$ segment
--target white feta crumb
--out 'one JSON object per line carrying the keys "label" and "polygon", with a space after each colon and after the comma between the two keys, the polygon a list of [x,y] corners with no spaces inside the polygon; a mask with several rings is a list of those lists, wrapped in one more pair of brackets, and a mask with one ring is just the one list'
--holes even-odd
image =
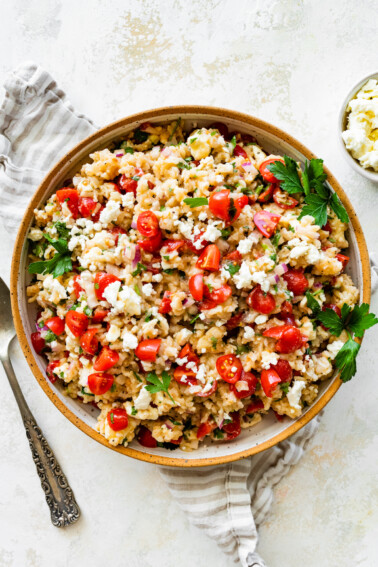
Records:
{"label": "white feta crumb", "polygon": [[29,232],[28,237],[30,240],[35,241],[41,240],[43,236],[43,232],[39,228],[33,227],[35,228],[31,228]]}
{"label": "white feta crumb", "polygon": [[106,226],[110,224],[112,221],[116,221],[120,211],[120,204],[118,201],[108,200],[108,201],[105,207],[102,211],[100,215],[100,222]]}
{"label": "white feta crumb", "polygon": [[189,369],[194,371],[195,373],[197,370],[197,366],[195,362],[193,361],[189,361],[186,366]]}
{"label": "white feta crumb", "polygon": [[294,383],[289,389],[287,394],[287,398],[289,403],[292,408],[296,410],[300,410],[302,409],[299,403],[301,398],[302,392],[305,386],[305,382],[303,381],[295,380]]}
{"label": "white feta crumb", "polygon": [[126,330],[122,333],[123,344],[123,348],[125,351],[134,350],[138,345],[138,340],[136,336],[132,333]]}
{"label": "white feta crumb", "polygon": [[221,231],[216,228],[213,223],[211,224],[209,223],[204,234],[203,235],[203,240],[209,241],[210,242],[214,242],[219,238],[221,237]]}
{"label": "white feta crumb", "polygon": [[137,398],[136,399],[134,405],[135,409],[140,410],[144,410],[148,409],[149,406],[152,398],[150,393],[146,388],[146,386],[143,386],[140,391]]}
{"label": "white feta crumb", "polygon": [[120,335],[120,328],[117,326],[113,324],[111,324],[108,331],[106,335],[106,339],[107,339],[109,343],[115,342],[119,337]]}
{"label": "white feta crumb", "polygon": [[65,289],[56,278],[55,280],[51,274],[44,279],[43,284],[44,289],[50,294],[49,300],[53,303],[59,303],[60,300],[66,299],[67,295]]}
{"label": "white feta crumb", "polygon": [[134,207],[134,194],[131,192],[127,192],[126,194],[122,195],[122,206],[127,209],[133,209]]}
{"label": "white feta crumb", "polygon": [[330,354],[330,358],[333,359],[334,359],[344,344],[341,340],[337,340],[327,345],[327,349]]}
{"label": "white feta crumb", "polygon": [[206,368],[205,364],[201,364],[198,369],[198,371],[196,377],[197,380],[202,383],[205,383],[206,369]]}
{"label": "white feta crumb", "polygon": [[188,362],[188,358],[186,357],[182,357],[184,358],[178,358],[176,359],[176,363],[180,366],[184,365]]}
{"label": "white feta crumb", "polygon": [[236,273],[233,277],[237,289],[247,288],[251,286],[252,281],[252,275],[250,271],[249,267],[247,263],[243,261],[240,268],[239,272]]}
{"label": "white feta crumb", "polygon": [[263,351],[261,357],[261,364],[262,368],[267,369],[269,369],[271,365],[276,365],[279,359],[278,355],[276,353],[265,351]]}
{"label": "white feta crumb", "polygon": [[204,211],[199,214],[198,219],[203,222],[204,221],[206,221],[207,217],[207,213]]}
{"label": "white feta crumb", "polygon": [[151,283],[147,283],[142,285],[142,291],[145,296],[148,297],[152,296],[155,292],[156,293]]}
{"label": "white feta crumb", "polygon": [[111,304],[109,305],[115,306],[117,301],[118,292],[121,286],[121,282],[120,281],[116,281],[111,283],[104,289],[103,296],[107,302]]}
{"label": "white feta crumb", "polygon": [[156,275],[152,275],[152,281],[157,282],[161,282],[163,278],[162,274],[154,274]]}
{"label": "white feta crumb", "polygon": [[248,341],[250,341],[254,339],[255,333],[254,329],[250,326],[245,326],[244,329],[244,339]]}
{"label": "white feta crumb", "polygon": [[268,316],[266,315],[260,315],[256,317],[255,322],[258,325],[264,324],[268,319]]}

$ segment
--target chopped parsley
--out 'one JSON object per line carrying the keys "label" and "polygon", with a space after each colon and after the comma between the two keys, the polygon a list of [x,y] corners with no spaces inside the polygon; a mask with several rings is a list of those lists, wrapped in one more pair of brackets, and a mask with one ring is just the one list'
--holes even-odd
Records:
{"label": "chopped parsley", "polygon": [[225,229],[221,229],[221,235],[223,239],[227,239],[231,234],[232,232],[231,228],[223,228]]}
{"label": "chopped parsley", "polygon": [[145,322],[149,322],[150,321],[152,317],[152,313],[148,313],[145,318],[145,320],[144,318]]}
{"label": "chopped parsley", "polygon": [[93,313],[93,310],[87,306],[83,309],[84,314],[88,316],[89,317],[91,317]]}
{"label": "chopped parsley", "polygon": [[240,269],[240,265],[236,263],[230,262],[225,267],[225,269],[229,271],[230,275],[233,276],[237,273],[238,273]]}
{"label": "chopped parsley", "polygon": [[188,197],[183,200],[183,202],[189,206],[191,208],[195,208],[201,206],[208,205],[208,199],[204,197],[200,197],[190,198]]}
{"label": "chopped parsley", "polygon": [[162,391],[166,393],[174,404],[175,402],[172,397],[169,393],[168,389],[171,381],[171,378],[167,372],[163,371],[161,375],[161,381],[158,377],[154,372],[150,372],[145,379],[150,383],[146,386],[146,390],[152,393],[156,393]]}
{"label": "chopped parsley", "polygon": [[[136,269],[133,271],[131,275],[134,277],[141,274],[143,272],[141,271],[147,270],[147,267],[143,264],[139,262],[138,261]],[[96,284],[95,285],[96,287]]]}
{"label": "chopped parsley", "polygon": [[64,238],[62,239],[67,239],[70,234],[70,230],[67,228],[65,223],[58,221],[56,222],[55,222],[53,226],[55,227],[58,233],[59,237]]}
{"label": "chopped parsley", "polygon": [[127,153],[132,154],[134,153],[134,149],[132,147],[128,146],[128,141],[123,141],[120,146],[120,149],[123,149],[125,151],[126,155]]}
{"label": "chopped parsley", "polygon": [[131,410],[131,415],[134,416],[138,413],[138,410],[133,406]]}
{"label": "chopped parsley", "polygon": [[57,252],[51,260],[39,261],[31,263],[28,267],[29,273],[48,274],[48,273],[52,274],[54,278],[56,278],[72,270],[71,253],[68,248],[68,243],[66,239],[60,238],[54,241],[49,235],[45,234],[45,237],[48,241],[55,249]]}
{"label": "chopped parsley", "polygon": [[138,380],[136,381],[142,382],[142,380],[138,374],[134,371],[133,370],[134,377]]}
{"label": "chopped parsley", "polygon": [[244,354],[250,352],[251,348],[247,345],[238,345],[236,349],[236,353],[237,355]]}
{"label": "chopped parsley", "polygon": [[138,284],[135,284],[134,286],[134,290],[140,297],[141,295],[141,294]]}
{"label": "chopped parsley", "polygon": [[199,318],[201,313],[198,313],[190,322],[190,324],[194,324],[197,319]]}
{"label": "chopped parsley", "polygon": [[46,343],[50,343],[56,340],[58,336],[49,329],[46,334],[44,338],[44,339]]}
{"label": "chopped parsley", "polygon": [[290,386],[290,382],[282,382],[284,383],[280,383],[280,387],[282,391],[285,395],[287,394]]}
{"label": "chopped parsley", "polygon": [[211,337],[212,348],[215,349],[217,348],[217,338],[215,337]]}

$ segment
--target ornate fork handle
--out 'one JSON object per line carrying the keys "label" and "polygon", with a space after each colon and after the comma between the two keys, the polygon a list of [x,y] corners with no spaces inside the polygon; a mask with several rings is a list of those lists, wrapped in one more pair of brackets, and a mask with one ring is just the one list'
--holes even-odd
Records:
{"label": "ornate fork handle", "polygon": [[41,486],[45,493],[46,500],[50,510],[52,523],[57,527],[63,527],[71,524],[77,521],[80,515],[80,510],[76,501],[72,490],[55,456],[30,410],[21,391],[12,366],[10,360],[7,359],[2,361],[21,413],[27,436],[34,461],[41,481]]}

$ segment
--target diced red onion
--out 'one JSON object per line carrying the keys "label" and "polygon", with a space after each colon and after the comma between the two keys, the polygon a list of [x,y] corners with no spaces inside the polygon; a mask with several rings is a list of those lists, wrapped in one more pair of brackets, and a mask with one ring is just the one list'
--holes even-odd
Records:
{"label": "diced red onion", "polygon": [[287,272],[289,268],[288,267],[286,263],[283,263],[279,265],[275,268],[275,273],[279,276],[280,276]]}
{"label": "diced red onion", "polygon": [[132,229],[137,229],[137,225],[136,221],[132,221],[131,226]]}
{"label": "diced red onion", "polygon": [[120,150],[114,155],[117,157],[122,157],[124,154],[125,156],[125,154],[124,150]]}
{"label": "diced red onion", "polygon": [[138,262],[140,262],[141,258],[141,253],[139,245],[137,244],[135,248],[135,254],[134,258],[132,262],[132,267],[134,268],[136,267]]}
{"label": "diced red onion", "polygon": [[170,421],[166,421],[165,423],[166,427],[170,430],[173,430],[173,426],[171,422]]}
{"label": "diced red onion", "polygon": [[222,417],[222,419],[218,426],[219,429],[223,429],[222,428],[224,424],[224,420]]}
{"label": "diced red onion", "polygon": [[274,277],[276,283],[278,283],[280,279],[278,275],[276,273]]}
{"label": "diced red onion", "polygon": [[246,162],[242,163],[242,165],[243,169],[247,171],[252,167],[252,163],[250,162]]}
{"label": "diced red onion", "polygon": [[324,285],[320,282],[316,282],[313,287],[317,289],[321,289],[323,286]]}
{"label": "diced red onion", "polygon": [[45,324],[43,327],[39,327],[38,323],[35,323],[36,329],[39,332],[44,331],[48,331],[49,329]]}

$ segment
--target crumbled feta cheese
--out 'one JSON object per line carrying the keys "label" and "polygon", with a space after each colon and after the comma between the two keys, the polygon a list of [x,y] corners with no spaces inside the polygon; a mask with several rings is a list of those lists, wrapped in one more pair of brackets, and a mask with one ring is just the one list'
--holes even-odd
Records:
{"label": "crumbled feta cheese", "polygon": [[152,276],[152,281],[157,282],[161,282],[163,278],[162,274],[156,274]]}
{"label": "crumbled feta cheese", "polygon": [[328,344],[327,346],[327,350],[329,351],[331,360],[332,359],[334,359],[344,344],[341,340],[337,340],[333,342]]}
{"label": "crumbled feta cheese", "polygon": [[195,373],[197,370],[197,366],[195,362],[193,361],[189,361],[186,366],[189,369],[194,371]]}
{"label": "crumbled feta cheese", "polygon": [[43,232],[39,228],[33,227],[35,228],[31,228],[29,232],[28,237],[30,240],[35,241],[41,240],[43,236]]}
{"label": "crumbled feta cheese", "polygon": [[261,357],[261,364],[262,368],[267,369],[269,369],[271,365],[276,365],[279,359],[279,357],[276,353],[265,351],[263,351]]}
{"label": "crumbled feta cheese", "polygon": [[255,335],[255,332],[253,328],[249,326],[245,326],[244,329],[244,339],[248,341],[254,340],[253,339]]}
{"label": "crumbled feta cheese", "polygon": [[120,211],[120,204],[118,201],[108,200],[108,201],[105,207],[101,212],[100,217],[100,222],[105,226],[109,225],[112,221],[116,221]]}
{"label": "crumbled feta cheese", "polygon": [[133,209],[134,207],[134,194],[131,192],[127,192],[126,194],[122,195],[122,206],[127,209]]}
{"label": "crumbled feta cheese", "polygon": [[301,398],[302,392],[302,391],[305,387],[305,382],[303,381],[295,380],[293,384],[289,389],[287,394],[287,398],[289,403],[292,408],[296,410],[300,410],[302,409],[299,403]]}
{"label": "crumbled feta cheese", "polygon": [[260,284],[262,291],[267,292],[269,291],[270,287],[270,283],[266,274],[264,271],[257,271],[252,274],[251,278],[254,283]]}
{"label": "crumbled feta cheese", "polygon": [[120,281],[116,281],[111,283],[104,289],[103,296],[107,302],[108,301],[113,307],[116,305],[117,300],[118,292],[121,286],[121,282]]}
{"label": "crumbled feta cheese", "polygon": [[124,286],[122,290],[118,294],[119,299],[116,303],[112,312],[117,313],[126,313],[129,315],[141,315],[141,298],[135,291],[132,287],[128,286]]}
{"label": "crumbled feta cheese", "polygon": [[117,326],[113,324],[111,324],[108,331],[106,335],[106,339],[107,339],[109,343],[114,342],[119,338],[120,334],[120,328]]}
{"label": "crumbled feta cheese", "polygon": [[147,283],[142,285],[142,290],[143,294],[147,297],[149,297],[155,293],[156,293],[151,283]]}
{"label": "crumbled feta cheese", "polygon": [[268,319],[268,316],[266,315],[260,315],[256,317],[255,322],[258,325],[264,324]]}
{"label": "crumbled feta cheese", "polygon": [[197,381],[202,382],[200,383],[205,383],[206,372],[206,368],[205,364],[201,364],[198,369],[198,371],[196,377]]}
{"label": "crumbled feta cheese", "polygon": [[193,226],[193,222],[191,219],[186,222],[178,220],[174,222],[178,229],[185,237],[185,238],[190,239],[191,237],[192,230]]}
{"label": "crumbled feta cheese", "polygon": [[252,279],[252,275],[250,271],[249,267],[247,263],[243,261],[240,268],[239,272],[236,273],[233,278],[237,289],[247,288],[251,287]]}
{"label": "crumbled feta cheese", "polygon": [[221,237],[221,231],[217,229],[215,225],[209,223],[203,236],[203,239],[210,242],[214,242],[219,238]]}
{"label": "crumbled feta cheese", "polygon": [[143,386],[140,391],[137,398],[136,399],[134,405],[135,409],[140,410],[144,410],[148,409],[149,406],[152,398],[150,393],[146,388],[146,386]]}
{"label": "crumbled feta cheese", "polygon": [[134,350],[138,345],[138,340],[136,336],[132,333],[126,330],[124,330],[122,334],[123,344],[123,348],[125,351]]}
{"label": "crumbled feta cheese", "polygon": [[206,221],[207,217],[207,213],[204,211],[199,214],[198,219],[203,222]]}
{"label": "crumbled feta cheese", "polygon": [[53,303],[59,303],[60,300],[66,299],[67,296],[65,288],[61,285],[57,279],[56,279],[51,275],[47,275],[43,282],[43,286],[46,291],[50,294],[49,300]]}
{"label": "crumbled feta cheese", "polygon": [[180,366],[184,365],[188,362],[188,358],[186,357],[182,357],[184,358],[178,358],[176,359],[176,363]]}
{"label": "crumbled feta cheese", "polygon": [[86,270],[81,273],[78,282],[83,289],[87,299],[88,306],[92,309],[96,307],[100,303],[96,295],[94,286],[93,277],[90,271]]}

